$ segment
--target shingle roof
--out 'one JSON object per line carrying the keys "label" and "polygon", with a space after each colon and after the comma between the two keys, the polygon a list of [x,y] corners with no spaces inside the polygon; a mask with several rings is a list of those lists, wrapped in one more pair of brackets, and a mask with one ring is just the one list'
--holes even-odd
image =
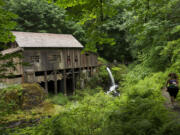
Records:
{"label": "shingle roof", "polygon": [[77,41],[72,35],[68,34],[58,34],[42,33],[24,32],[16,32],[12,31],[13,35],[16,36],[16,41],[19,47],[26,48],[26,47],[30,47],[35,48],[35,47],[56,48],[83,48],[83,47],[80,42]]}
{"label": "shingle roof", "polygon": [[13,48],[7,49],[3,51],[0,52],[2,55],[10,54],[20,51],[24,50],[23,49],[19,47],[15,48]]}

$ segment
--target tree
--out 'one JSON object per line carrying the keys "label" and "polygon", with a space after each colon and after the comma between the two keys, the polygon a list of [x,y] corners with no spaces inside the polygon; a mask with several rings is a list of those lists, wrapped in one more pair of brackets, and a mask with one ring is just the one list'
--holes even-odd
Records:
{"label": "tree", "polygon": [[169,60],[170,59],[168,55],[162,55],[163,50],[171,39],[170,32],[173,28],[173,27],[177,25],[177,22],[170,18],[173,14],[178,14],[178,12],[172,12],[175,6],[179,0],[172,1],[162,0],[154,1],[156,0],[132,0],[126,1],[124,0],[119,4],[124,5],[123,20],[124,18],[122,27],[126,33],[126,39],[130,44],[131,53],[134,57],[134,58],[139,60],[139,62],[141,62],[147,67],[153,68],[151,69],[155,71],[163,70],[167,67],[172,64]]}
{"label": "tree", "polygon": [[[106,18],[108,18],[112,17],[115,13],[113,3],[114,5],[113,0],[57,0],[55,3],[61,7],[66,9],[70,17],[79,22],[85,28],[86,32],[86,46],[85,50],[87,51],[91,51],[96,52],[97,50],[97,48],[95,48],[99,45],[108,44],[114,45],[115,43],[113,38],[108,37],[108,34],[103,30],[101,26],[105,23]],[[54,2],[53,0],[49,0],[49,2]]]}
{"label": "tree", "polygon": [[3,1],[1,0],[0,1],[0,25],[1,23],[0,28],[0,36],[1,48],[2,50],[2,45],[5,43],[7,43],[14,40],[13,36],[12,35],[11,31],[14,27],[15,26],[15,22],[12,21],[13,18],[15,18],[15,15],[11,13],[6,10],[5,10]]}
{"label": "tree", "polygon": [[[12,20],[17,16],[13,14],[12,13],[7,11],[4,6],[5,6],[3,1],[1,0],[0,1],[0,49],[1,51],[5,49],[6,48],[8,48],[7,43],[12,42],[13,42],[15,38],[14,37],[11,32],[11,31],[15,26],[15,22],[13,21]],[[13,57],[17,57],[17,55],[4,55],[0,54],[0,78],[3,78],[8,76],[9,75],[4,73],[9,70],[11,68],[15,68],[15,63],[13,63],[12,59]],[[6,61],[6,63],[2,62],[5,61]]]}
{"label": "tree", "polygon": [[100,56],[110,61],[117,60],[119,62],[124,63],[132,61],[132,56],[130,55],[129,44],[125,39],[125,32],[126,31],[122,30],[123,19],[122,16],[123,10],[122,6],[117,6],[113,8],[115,8],[117,12],[112,18],[107,18],[104,24],[101,26],[104,31],[108,34],[108,37],[110,37],[114,39],[115,43],[114,45],[110,45],[106,44],[103,46],[98,46],[98,52]]}
{"label": "tree", "polygon": [[53,4],[51,4],[44,0],[8,0],[8,7],[7,5],[8,10],[18,15],[18,18],[16,19],[17,25],[15,29],[16,31],[35,32],[42,32],[55,33],[72,34],[83,42],[84,39],[82,38],[84,33],[84,32],[80,25],[79,25],[72,21],[66,21],[67,15],[66,16],[66,12],[64,9],[57,6]]}

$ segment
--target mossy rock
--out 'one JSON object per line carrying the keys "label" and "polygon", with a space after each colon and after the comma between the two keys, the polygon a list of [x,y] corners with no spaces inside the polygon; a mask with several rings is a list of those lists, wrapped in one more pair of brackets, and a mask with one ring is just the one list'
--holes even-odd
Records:
{"label": "mossy rock", "polygon": [[35,83],[33,84],[29,84],[15,85],[4,89],[0,91],[0,96],[1,94],[0,101],[3,101],[4,106],[0,107],[1,110],[4,109],[10,108],[11,110],[24,109],[30,109],[41,104],[45,99],[47,95],[47,93],[45,91],[39,84]]}
{"label": "mossy rock", "polygon": [[0,108],[0,115],[3,112],[9,111],[8,112],[12,110],[16,110],[20,108],[19,104],[21,104],[20,102],[22,101],[20,101],[22,90],[22,89],[21,85],[15,85],[11,86],[7,88],[1,89],[0,92],[0,105],[1,103]]}
{"label": "mossy rock", "polygon": [[24,109],[31,109],[32,107],[40,105],[45,99],[45,98],[47,95],[47,94],[43,88],[38,84],[34,83],[35,84],[22,84],[22,89],[21,102],[22,100],[21,108]]}

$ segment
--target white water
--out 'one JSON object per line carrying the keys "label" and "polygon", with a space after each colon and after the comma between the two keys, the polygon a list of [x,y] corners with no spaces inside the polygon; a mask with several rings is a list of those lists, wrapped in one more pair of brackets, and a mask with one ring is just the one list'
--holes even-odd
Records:
{"label": "white water", "polygon": [[107,67],[106,70],[108,71],[112,84],[113,87],[115,84],[114,78],[112,74],[110,69]]}
{"label": "white water", "polygon": [[119,96],[120,95],[116,90],[118,86],[118,85],[115,84],[114,78],[112,74],[110,69],[108,67],[106,68],[110,77],[112,84],[110,88],[109,87],[109,91],[107,91],[107,94],[111,93],[112,92],[113,92],[117,95]]}

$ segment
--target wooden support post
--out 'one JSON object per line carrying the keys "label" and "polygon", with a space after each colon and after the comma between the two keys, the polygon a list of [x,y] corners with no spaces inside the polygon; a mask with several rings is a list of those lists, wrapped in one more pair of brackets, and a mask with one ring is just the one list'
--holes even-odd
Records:
{"label": "wooden support post", "polygon": [[66,97],[67,93],[66,80],[66,70],[64,68],[63,72],[63,76],[64,84],[64,94]]}
{"label": "wooden support post", "polygon": [[48,94],[48,86],[47,75],[47,71],[44,72],[44,76],[45,88],[45,89]]}
{"label": "wooden support post", "polygon": [[23,71],[22,78],[22,83],[25,83],[25,73]]}
{"label": "wooden support post", "polygon": [[81,68],[79,68],[79,80],[81,77]]}
{"label": "wooden support post", "polygon": [[58,71],[54,70],[54,82],[55,94],[58,94],[57,87],[57,72]]}
{"label": "wooden support post", "polygon": [[87,67],[87,78],[89,79],[91,77],[91,73],[89,72],[91,72],[90,67]]}
{"label": "wooden support post", "polygon": [[93,67],[91,67],[91,78],[93,75]]}
{"label": "wooden support post", "polygon": [[72,80],[73,90],[73,94],[75,94],[75,78],[74,67],[72,70]]}
{"label": "wooden support post", "polygon": [[34,83],[38,81],[37,80],[35,74],[35,70],[33,73],[33,78],[32,82]]}

